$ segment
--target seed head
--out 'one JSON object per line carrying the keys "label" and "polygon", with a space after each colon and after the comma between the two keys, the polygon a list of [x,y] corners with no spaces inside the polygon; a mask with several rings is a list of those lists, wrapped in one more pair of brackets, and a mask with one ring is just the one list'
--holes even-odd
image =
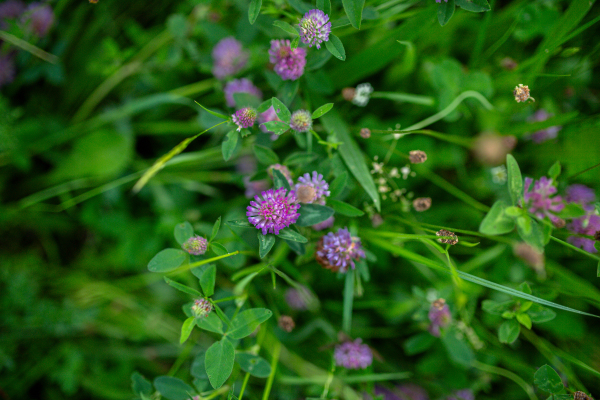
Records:
{"label": "seed head", "polygon": [[315,200],[316,196],[316,191],[313,187],[302,185],[297,188],[296,193],[297,198],[300,203],[311,203]]}
{"label": "seed head", "polygon": [[428,197],[424,198],[417,198],[413,200],[413,208],[418,212],[422,212],[427,210],[431,207],[432,201],[432,199]]}
{"label": "seed head", "polygon": [[204,298],[194,300],[194,304],[191,309],[193,314],[196,318],[204,318],[208,316],[208,315],[212,310],[212,305],[208,300]]}
{"label": "seed head", "polygon": [[516,86],[513,92],[516,101],[519,102],[524,102],[530,99],[535,102],[534,98],[530,97],[530,90],[528,86],[527,85],[519,84],[520,85]]}
{"label": "seed head", "polygon": [[543,253],[539,252],[538,250],[526,243],[522,242],[514,246],[513,251],[514,255],[520,258],[536,270],[542,270],[545,262]]}
{"label": "seed head", "polygon": [[182,248],[190,254],[195,255],[201,255],[205,253],[207,249],[208,241],[204,237],[197,236],[190,237],[187,241],[182,244]]}
{"label": "seed head", "polygon": [[409,152],[409,159],[411,163],[416,164],[424,163],[427,159],[427,155],[424,151],[418,150],[413,150]]}
{"label": "seed head", "polygon": [[573,399],[576,400],[593,400],[593,398],[589,396],[585,393],[581,391],[578,391],[574,393],[574,395]]}
{"label": "seed head", "polygon": [[356,91],[356,89],[351,87],[347,87],[342,90],[342,97],[347,101],[352,101],[355,95]]}
{"label": "seed head", "polygon": [[297,110],[291,115],[290,124],[291,129],[297,132],[305,132],[309,131],[312,127],[312,123],[313,123],[311,115],[308,111],[304,110]]}
{"label": "seed head", "polygon": [[371,133],[370,129],[366,128],[362,128],[360,131],[360,135],[363,139],[367,139],[370,138],[371,134]]}
{"label": "seed head", "polygon": [[504,163],[506,156],[516,145],[517,139],[513,136],[504,136],[494,133],[487,132],[479,135],[475,141],[473,151],[475,158],[484,165],[496,166]]}
{"label": "seed head", "polygon": [[437,232],[436,231],[436,236],[446,237],[450,237],[449,238],[445,238],[439,239],[440,242],[452,245],[454,245],[458,243],[458,238],[456,234],[450,231],[443,229],[442,229]]}
{"label": "seed head", "polygon": [[565,227],[566,226],[566,222],[564,219],[560,218],[557,218],[552,221],[552,222],[555,227],[555,228],[560,229]]}
{"label": "seed head", "polygon": [[278,321],[278,326],[285,331],[289,333],[290,332],[295,328],[295,323],[291,316],[283,315],[281,315]]}
{"label": "seed head", "polygon": [[[306,173],[298,178],[298,182],[295,186],[296,192],[302,190],[306,196],[304,196],[308,201],[299,200],[304,203],[315,203],[324,205],[326,201],[326,197],[330,195],[329,187],[328,183],[324,180],[323,175],[318,173],[317,171],[313,171],[312,174]],[[313,192],[308,189],[310,188],[314,190],[314,194],[312,198],[309,195]],[[299,199],[299,194],[296,195]]]}

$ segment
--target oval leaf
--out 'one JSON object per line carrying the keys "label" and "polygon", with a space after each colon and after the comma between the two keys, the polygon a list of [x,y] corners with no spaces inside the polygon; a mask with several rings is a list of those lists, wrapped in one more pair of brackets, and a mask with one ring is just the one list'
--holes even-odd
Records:
{"label": "oval leaf", "polygon": [[309,240],[297,232],[289,228],[285,228],[281,230],[277,236],[281,238],[282,239],[289,241],[303,243],[307,243],[308,241]]}
{"label": "oval leaf", "polygon": [[259,15],[262,4],[262,0],[251,0],[248,12],[248,15],[250,24],[254,24],[254,23]]}
{"label": "oval leaf", "polygon": [[180,379],[178,378],[167,376],[161,376],[154,379],[154,385],[157,391],[165,398],[169,400],[187,400],[195,394],[195,390],[190,386]]}
{"label": "oval leaf", "polygon": [[276,189],[280,188],[284,188],[289,191],[290,189],[291,191],[290,183],[280,171],[276,169],[272,169],[273,177],[273,182],[274,186]]}
{"label": "oval leaf", "polygon": [[331,110],[334,104],[335,103],[328,103],[320,107],[312,113],[312,119],[316,119],[322,116]]}
{"label": "oval leaf", "polygon": [[[345,50],[343,45],[341,41],[336,35],[330,34],[329,39],[326,43],[326,47],[329,52],[334,56],[340,60],[345,61],[346,57]],[[454,0],[449,0],[452,1]]]}
{"label": "oval leaf", "polygon": [[233,339],[241,339],[248,336],[253,333],[260,323],[264,322],[272,316],[272,312],[270,310],[262,308],[255,308],[240,312],[231,322],[231,328],[227,331],[226,335]]}
{"label": "oval leaf", "polygon": [[289,166],[292,165],[303,165],[311,163],[314,159],[318,157],[318,155],[314,153],[296,152],[291,154],[284,160],[284,164]]}
{"label": "oval leaf", "polygon": [[194,289],[187,286],[181,284],[172,280],[167,277],[164,277],[165,282],[172,287],[183,292],[191,295],[197,297],[203,297],[201,293]]}
{"label": "oval leaf", "polygon": [[219,217],[214,224],[212,230],[210,238],[210,242],[211,241],[215,238],[219,231],[221,222],[221,217]]}
{"label": "oval leaf", "polygon": [[200,328],[214,333],[223,334],[223,324],[221,320],[216,313],[211,312],[204,318],[196,319],[196,325]]}
{"label": "oval leaf", "polygon": [[491,235],[499,235],[511,232],[515,226],[515,220],[505,215],[506,204],[501,199],[500,201],[495,202],[480,224],[479,231],[484,234]]}
{"label": "oval leaf", "polygon": [[268,165],[279,164],[279,158],[276,153],[272,150],[266,147],[258,145],[254,145],[253,151],[257,159],[261,164]]}
{"label": "oval leaf", "polygon": [[139,396],[142,394],[149,396],[151,395],[153,390],[152,385],[145,377],[136,371],[131,376],[132,385],[132,389],[135,394]]}
{"label": "oval leaf", "polygon": [[242,370],[249,373],[253,376],[260,378],[267,378],[271,373],[271,368],[268,362],[264,359],[258,356],[256,356],[251,354],[241,353],[236,356],[236,360],[240,366]]}
{"label": "oval leaf", "polygon": [[269,252],[272,248],[275,242],[275,236],[272,234],[263,235],[260,231],[256,234],[258,235],[259,245],[259,254],[261,259],[265,257]]}
{"label": "oval leaf", "polygon": [[490,11],[491,8],[487,0],[455,0],[456,5],[468,11],[475,12],[483,12]]}
{"label": "oval leaf", "polygon": [[454,13],[455,9],[455,0],[449,0],[446,2],[443,1],[439,4],[437,13],[438,17],[438,21],[442,27],[450,20]]}
{"label": "oval leaf", "polygon": [[333,198],[339,196],[342,192],[347,183],[347,179],[348,175],[346,172],[343,172],[334,179],[329,186],[330,192],[330,198]]}
{"label": "oval leaf", "polygon": [[520,201],[523,196],[523,179],[517,162],[512,155],[508,154],[506,159],[507,167],[507,183],[511,199],[513,205],[518,205]]}
{"label": "oval leaf", "polygon": [[563,390],[564,386],[560,377],[554,369],[548,365],[544,365],[538,369],[534,375],[534,384],[540,389],[546,392],[553,394],[557,394]]}
{"label": "oval leaf", "polygon": [[273,22],[273,25],[294,36],[299,36],[299,33],[293,26],[286,22],[278,20],[277,20]]}
{"label": "oval leaf", "polygon": [[226,338],[224,338],[219,341],[214,343],[206,352],[205,357],[205,364],[208,377],[210,383],[215,390],[221,387],[229,377],[233,369],[234,364],[235,352],[234,348],[230,341]]}
{"label": "oval leaf", "polygon": [[172,271],[176,269],[187,261],[189,257],[185,251],[177,249],[165,249],[160,252],[155,256],[151,260],[148,264],[148,270],[152,272],[168,272]]}
{"label": "oval leaf", "polygon": [[195,318],[191,317],[186,319],[182,325],[180,339],[180,344],[183,344],[189,337],[192,331],[194,326]]}
{"label": "oval leaf", "polygon": [[181,245],[187,241],[191,237],[195,234],[192,226],[188,221],[182,223],[175,226],[174,231],[174,236],[177,242]]}
{"label": "oval leaf", "polygon": [[331,5],[330,0],[317,0],[317,9],[318,9],[324,12],[325,14],[330,15],[331,13]]}
{"label": "oval leaf", "polygon": [[225,161],[228,161],[231,157],[237,145],[239,137],[239,132],[236,130],[232,130],[226,135],[222,143],[222,154]]}
{"label": "oval leaf", "polygon": [[269,131],[275,134],[280,135],[284,133],[288,130],[290,129],[289,125],[283,122],[279,121],[271,121],[260,124],[263,126]]}
{"label": "oval leaf", "polygon": [[356,217],[364,215],[364,212],[357,208],[347,203],[336,200],[330,199],[327,203],[334,209],[336,213],[343,214],[341,215],[352,217]]}
{"label": "oval leaf", "polygon": [[501,343],[506,343],[510,344],[514,342],[518,338],[520,331],[520,327],[518,321],[515,319],[511,319],[506,321],[500,326],[498,336]]}
{"label": "oval leaf", "polygon": [[214,241],[211,245],[211,250],[218,256],[224,255],[228,253],[228,251],[222,244],[215,242]]}
{"label": "oval leaf", "polygon": [[255,228],[247,219],[244,219],[240,220],[231,220],[226,222],[227,225],[231,227],[242,228]]}
{"label": "oval leaf", "polygon": [[326,220],[334,214],[334,209],[326,206],[315,204],[303,204],[299,210],[300,216],[296,222],[297,226],[305,227],[310,226],[317,224]]}
{"label": "oval leaf", "polygon": [[272,106],[276,113],[279,118],[284,122],[288,124],[290,123],[291,115],[290,111],[289,110],[280,100],[275,97],[273,97],[271,101],[272,101]]}
{"label": "oval leaf", "polygon": [[200,285],[205,296],[208,297],[212,296],[214,294],[214,290],[216,278],[216,265],[209,265],[203,272],[199,280]]}
{"label": "oval leaf", "polygon": [[355,29],[360,29],[363,7],[364,9],[365,0],[342,0],[343,5],[347,16],[350,22]]}

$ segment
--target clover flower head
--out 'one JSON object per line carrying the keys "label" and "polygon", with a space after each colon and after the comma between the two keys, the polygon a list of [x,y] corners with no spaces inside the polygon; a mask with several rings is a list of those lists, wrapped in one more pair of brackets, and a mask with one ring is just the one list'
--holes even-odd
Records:
{"label": "clover flower head", "polygon": [[470,389],[463,389],[453,393],[452,395],[448,396],[446,400],[475,400],[474,394],[472,390]]}
{"label": "clover flower head", "polygon": [[352,99],[352,103],[358,106],[363,107],[367,105],[370,99],[370,95],[374,90],[370,83],[362,83],[356,87],[354,95]]}
{"label": "clover flower head", "polygon": [[594,206],[593,204],[596,200],[596,196],[593,189],[581,184],[574,184],[567,187],[566,191],[566,195],[565,199],[567,203],[573,203],[580,204],[585,210],[589,212],[594,210]]}
{"label": "clover flower head", "polygon": [[213,50],[212,55],[214,62],[213,70],[212,71],[216,78],[221,79],[235,74],[245,67],[248,59],[248,52],[243,51],[242,44],[232,37],[227,37],[218,42]]}
{"label": "clover flower head", "polygon": [[333,226],[335,218],[332,216],[330,217],[324,221],[321,222],[314,225],[312,225],[312,228],[317,231],[321,231],[322,230],[327,229]]}
{"label": "clover flower head", "polygon": [[271,40],[271,46],[269,51],[270,61],[274,66],[274,71],[284,80],[295,80],[303,75],[306,62],[306,49],[300,48],[292,49],[289,40],[280,39],[280,40]]}
{"label": "clover flower head", "polygon": [[295,323],[292,317],[290,316],[285,315],[281,315],[278,320],[278,326],[283,330],[289,333],[290,332],[294,329],[295,325]]}
{"label": "clover flower head", "polygon": [[9,25],[4,21],[7,20],[15,19],[23,13],[25,9],[25,5],[22,1],[16,0],[8,0],[0,3],[0,29],[6,29]]}
{"label": "clover flower head", "polygon": [[308,303],[310,299],[309,291],[304,286],[299,289],[295,288],[288,288],[286,291],[284,296],[286,301],[291,308],[299,311],[308,309]]}
{"label": "clover flower head", "polygon": [[360,131],[360,136],[364,139],[366,139],[370,138],[371,134],[371,130],[367,128],[362,128]]}
{"label": "clover flower head", "polygon": [[[441,3],[441,0],[435,0],[437,4],[438,3]],[[449,0],[444,0],[446,2]]]}
{"label": "clover flower head", "polygon": [[235,107],[236,103],[234,97],[234,93],[248,93],[255,96],[261,100],[262,100],[262,93],[250,80],[246,78],[238,79],[229,82],[225,85],[224,90],[226,102],[229,107]]}
{"label": "clover flower head", "polygon": [[309,131],[312,127],[312,123],[313,123],[311,114],[305,110],[297,110],[291,115],[290,124],[291,129],[297,132],[305,132]]}
{"label": "clover flower head", "polygon": [[[535,132],[526,134],[525,138],[539,144],[545,141],[553,139],[557,137],[558,133],[562,128],[562,126],[553,126]],[[540,122],[544,121],[553,116],[553,114],[548,113],[545,109],[540,109],[527,119],[530,122]]]}
{"label": "clover flower head", "polygon": [[280,188],[276,190],[270,189],[262,192],[260,196],[257,195],[247,208],[247,215],[249,222],[253,224],[257,229],[261,230],[264,236],[268,233],[279,234],[280,230],[285,228],[296,222],[299,216],[298,210],[300,206],[297,202],[294,191],[289,192],[284,188]]}
{"label": "clover flower head", "polygon": [[201,255],[205,253],[207,249],[208,243],[207,239],[200,236],[197,235],[190,237],[187,241],[182,244],[182,248],[190,254],[195,255]]}
{"label": "clover flower head", "polygon": [[39,2],[34,2],[29,5],[23,14],[22,20],[25,24],[33,33],[39,37],[42,37],[46,35],[54,23],[54,14],[51,7],[49,5]]}
{"label": "clover flower head", "polygon": [[320,44],[329,40],[329,35],[331,31],[331,22],[329,22],[329,16],[322,11],[317,9],[312,9],[306,13],[299,23],[300,31],[300,36],[303,43],[308,44],[310,48],[314,45],[320,50]]}
{"label": "clover flower head", "polygon": [[[597,237],[600,230],[600,216],[594,214],[590,214],[573,220],[567,227],[568,230],[575,234],[586,235]],[[590,253],[596,253],[598,252],[594,245],[595,240],[583,237],[575,236],[571,236],[566,239],[571,244],[584,250]]]}
{"label": "clover flower head", "polygon": [[15,66],[13,58],[11,55],[3,55],[5,56],[0,55],[0,87],[7,84],[11,83],[14,79],[15,75]]}
{"label": "clover flower head", "polygon": [[535,98],[530,97],[530,90],[528,86],[527,85],[519,84],[520,85],[516,86],[513,92],[515,99],[515,101],[520,102],[524,102],[530,99],[535,102]]}
{"label": "clover flower head", "polygon": [[542,177],[536,181],[527,177],[525,180],[524,197],[525,203],[524,207],[527,207],[529,212],[530,212],[542,220],[546,215],[553,223],[558,223],[560,218],[553,214],[561,211],[565,206],[560,196],[551,197],[558,191],[553,184],[553,180],[546,177]]}
{"label": "clover flower head", "polygon": [[457,235],[453,232],[443,229],[442,229],[437,232],[436,231],[436,236],[443,237],[447,237],[445,238],[438,239],[439,242],[447,244],[454,245],[458,243],[458,239]]}
{"label": "clover flower head", "polygon": [[[323,175],[318,173],[317,171],[313,171],[312,174],[306,173],[298,178],[298,183],[296,183],[295,188],[297,195],[302,203],[315,203],[323,205],[325,204],[325,198],[330,195],[329,186],[327,182],[323,179]],[[309,191],[314,196],[304,196],[304,199],[300,199],[299,193]]]}
{"label": "clover flower head", "polygon": [[367,258],[361,244],[360,238],[351,236],[347,228],[340,228],[336,233],[330,232],[321,238],[317,245],[316,260],[325,268],[344,273],[347,272],[349,266],[355,270],[355,262],[361,258]]}
{"label": "clover flower head", "polygon": [[192,304],[192,311],[193,315],[197,318],[203,318],[207,317],[210,312],[211,312],[213,307],[211,303],[206,299],[205,298],[195,299],[193,306]]}
{"label": "clover flower head", "polygon": [[418,212],[422,212],[428,210],[431,206],[432,202],[432,198],[426,197],[428,198],[417,198],[413,200],[413,208]]}
{"label": "clover flower head", "polygon": [[451,317],[449,308],[444,299],[441,298],[434,301],[431,306],[428,315],[428,317],[431,323],[429,327],[429,331],[433,336],[440,337],[440,329],[446,327],[451,321]]}
{"label": "clover flower head", "polygon": [[334,352],[334,358],[337,365],[349,369],[364,369],[371,365],[373,361],[373,355],[371,350],[368,345],[362,344],[362,340],[359,338],[353,341],[349,341],[336,345]]}
{"label": "clover flower head", "polygon": [[250,107],[245,107],[235,112],[232,116],[232,120],[238,127],[237,131],[241,131],[242,128],[248,128],[253,126],[255,122],[257,116],[257,112],[254,108]]}

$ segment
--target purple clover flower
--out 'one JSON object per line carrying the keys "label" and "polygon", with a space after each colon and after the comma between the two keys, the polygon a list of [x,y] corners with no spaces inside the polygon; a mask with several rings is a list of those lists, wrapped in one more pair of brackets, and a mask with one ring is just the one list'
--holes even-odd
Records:
{"label": "purple clover flower", "polygon": [[314,225],[312,225],[312,228],[317,231],[321,231],[322,230],[327,229],[333,226],[335,218],[332,216],[330,217],[324,221],[321,222]]}
{"label": "purple clover flower", "polygon": [[284,80],[295,80],[302,76],[304,72],[304,68],[306,64],[306,50],[302,48],[291,49],[290,40],[271,40],[271,47],[269,51],[270,61],[274,66],[274,71]]}
{"label": "purple clover flower", "polygon": [[567,203],[573,203],[580,204],[587,212],[593,211],[595,207],[592,203],[596,202],[596,196],[593,189],[581,184],[574,184],[567,187],[566,191],[566,195],[565,199]]}
{"label": "purple clover flower", "polygon": [[[593,236],[600,231],[600,216],[594,214],[590,214],[573,220],[567,227],[568,230],[576,234],[587,235]],[[575,236],[571,236],[566,239],[571,244],[584,250],[590,253],[598,253],[594,245],[596,240],[587,238]]]}
{"label": "purple clover flower", "polygon": [[211,303],[206,299],[205,298],[195,299],[193,306],[192,304],[192,311],[193,315],[197,318],[203,318],[207,317],[210,312],[211,312],[213,307]]}
{"label": "purple clover flower", "polygon": [[242,44],[232,37],[227,37],[218,42],[214,48],[212,53],[213,61],[214,59],[213,73],[219,80],[229,76],[233,75],[243,69],[247,62],[248,58],[248,52],[243,51]]}
{"label": "purple clover flower", "polygon": [[406,385],[396,386],[393,390],[377,385],[375,386],[374,391],[375,395],[383,395],[384,400],[429,400],[427,392],[421,387],[415,384],[404,384]]}
{"label": "purple clover flower", "polygon": [[264,112],[258,116],[259,123],[259,127],[263,132],[268,133],[272,133],[271,140],[275,140],[279,138],[279,135],[275,134],[267,129],[263,124],[267,122],[274,121],[281,121],[277,115],[273,107],[272,106]]}
{"label": "purple clover flower", "polygon": [[[441,3],[441,0],[435,0],[437,4],[438,3]],[[448,0],[443,0],[447,3]]]}
{"label": "purple clover flower", "polygon": [[329,35],[331,31],[331,22],[329,22],[329,16],[322,11],[317,9],[312,9],[304,15],[299,24],[301,34],[300,35],[302,42],[309,45],[309,47],[315,46],[320,50],[320,44],[329,40]]}
{"label": "purple clover flower", "polygon": [[290,122],[290,128],[297,132],[305,132],[309,131],[312,127],[312,116],[308,111],[304,110],[297,110],[291,115]]}
{"label": "purple clover flower", "polygon": [[452,395],[448,396],[446,400],[475,400],[474,392],[470,389],[463,389],[453,393]]}
{"label": "purple clover flower", "polygon": [[39,2],[36,2],[29,5],[23,15],[22,19],[25,24],[33,33],[39,37],[43,37],[47,34],[54,22],[54,14],[50,6]]}
{"label": "purple clover flower", "polygon": [[292,288],[288,288],[285,293],[285,299],[288,304],[292,309],[300,311],[309,309],[308,304],[310,297],[309,291],[304,286],[300,289]]}
{"label": "purple clover flower", "polygon": [[4,55],[5,56],[0,55],[0,89],[4,85],[11,83],[14,79],[15,75],[15,66],[13,58],[10,54]]}
{"label": "purple clover flower", "polygon": [[243,182],[245,190],[245,197],[250,199],[261,193],[269,188],[269,183],[266,179],[254,181],[251,181],[249,176],[243,177]]}
{"label": "purple clover flower", "polygon": [[249,79],[243,78],[228,82],[224,87],[224,91],[226,102],[229,107],[235,107],[236,105],[234,97],[233,98],[234,93],[248,93],[255,96],[261,100],[262,100],[262,93]]}
{"label": "purple clover flower", "polygon": [[314,193],[311,199],[302,199],[301,202],[311,204],[309,203],[314,203],[324,205],[325,203],[325,198],[330,195],[329,186],[327,182],[323,179],[323,175],[318,173],[317,171],[312,171],[312,179],[310,174],[306,173],[298,178],[298,182],[295,186],[296,194],[306,189],[312,189],[310,194]]}
{"label": "purple clover flower", "polygon": [[347,228],[340,228],[336,233],[330,232],[326,235],[322,237],[317,247],[316,257],[317,261],[326,268],[334,270],[338,270],[343,273],[347,272],[348,266],[355,270],[355,260],[362,258],[367,258],[361,244],[360,238],[351,236]]}
{"label": "purple clover flower", "polygon": [[201,255],[205,253],[207,249],[208,243],[207,239],[203,237],[197,235],[191,237],[185,242],[182,244],[182,248],[190,254],[195,255]]}
{"label": "purple clover flower", "polygon": [[[525,178],[524,198],[525,202],[524,206],[528,207],[528,211],[536,216],[537,218],[542,219],[546,216],[555,224],[561,219],[552,213],[560,212],[565,206],[562,200],[561,196],[550,197],[558,191],[553,184],[553,180],[546,177],[541,177],[539,180],[535,181],[531,178]],[[534,182],[533,188],[531,187]]]}
{"label": "purple clover flower", "polygon": [[[541,143],[548,140],[556,138],[558,133],[562,128],[562,126],[553,126],[525,135],[525,138],[531,140],[536,143]],[[530,122],[542,122],[553,116],[553,114],[548,113],[545,109],[540,109],[527,119]]]}
{"label": "purple clover flower", "polygon": [[232,120],[238,127],[237,131],[241,131],[242,128],[248,128],[253,126],[255,122],[257,116],[257,112],[254,108],[250,107],[245,107],[235,112],[232,116]]}
{"label": "purple clover flower", "polygon": [[334,352],[334,356],[336,365],[349,369],[364,369],[373,363],[373,355],[371,350],[368,345],[362,344],[362,340],[359,338],[355,340],[336,345]]}
{"label": "purple clover flower", "polygon": [[432,303],[428,315],[428,317],[431,323],[429,327],[429,331],[432,335],[436,337],[440,337],[440,330],[448,325],[451,321],[451,316],[449,308],[444,299],[438,299]]}
{"label": "purple clover flower", "polygon": [[296,222],[299,216],[298,210],[300,206],[297,202],[293,191],[288,192],[283,187],[276,190],[270,189],[262,192],[260,196],[255,196],[255,200],[250,202],[250,206],[247,207],[247,215],[249,222],[253,224],[256,228],[261,230],[263,235],[270,233],[277,235],[281,229],[285,228]]}
{"label": "purple clover flower", "polygon": [[23,13],[25,9],[25,5],[22,1],[14,0],[3,1],[0,5],[0,29],[8,29],[8,24],[5,20],[12,20],[17,18]]}

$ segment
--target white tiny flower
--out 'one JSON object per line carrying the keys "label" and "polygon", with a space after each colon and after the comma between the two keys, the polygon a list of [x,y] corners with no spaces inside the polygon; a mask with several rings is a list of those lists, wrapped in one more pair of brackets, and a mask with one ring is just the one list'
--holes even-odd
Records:
{"label": "white tiny flower", "polygon": [[374,162],[372,163],[373,169],[370,174],[381,173],[383,172],[383,165],[385,164],[381,163]]}
{"label": "white tiny flower", "polygon": [[395,168],[392,168],[389,174],[390,177],[393,178],[398,178],[400,176],[399,173],[398,168],[394,167]]}
{"label": "white tiny flower", "polygon": [[507,178],[507,171],[505,166],[503,165],[496,167],[491,169],[492,179],[494,183],[499,184],[503,184],[506,182]]}
{"label": "white tiny flower", "polygon": [[410,167],[408,166],[403,166],[400,171],[404,180],[406,180],[411,172]]}
{"label": "white tiny flower", "polygon": [[354,98],[352,99],[352,103],[359,106],[363,107],[367,105],[370,99],[370,95],[373,91],[373,87],[368,83],[359,84],[356,88]]}

